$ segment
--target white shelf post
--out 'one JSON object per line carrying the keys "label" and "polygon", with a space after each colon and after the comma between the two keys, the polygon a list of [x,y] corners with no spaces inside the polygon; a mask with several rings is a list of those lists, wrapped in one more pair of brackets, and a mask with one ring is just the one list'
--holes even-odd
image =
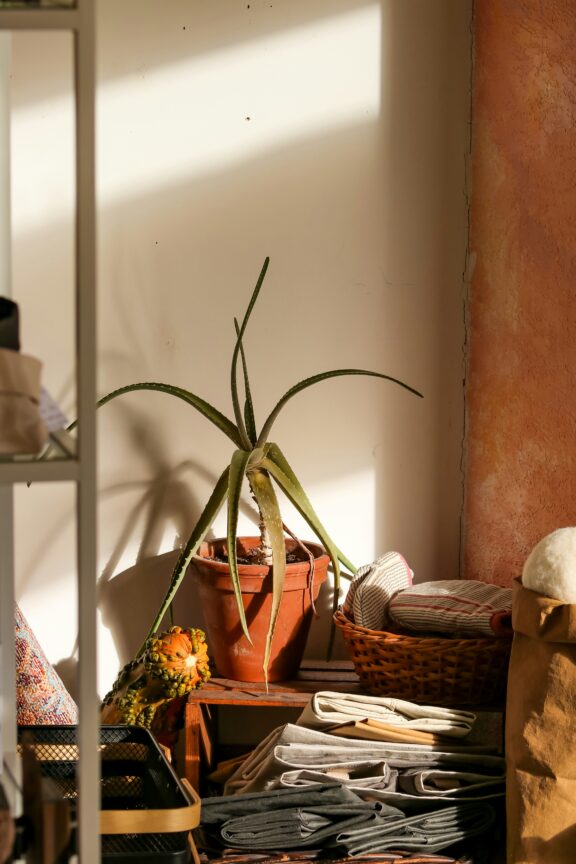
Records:
{"label": "white shelf post", "polygon": [[67,9],[25,7],[12,9],[0,7],[0,292],[10,296],[10,210],[9,147],[10,125],[7,57],[3,47],[10,44],[10,30],[68,30],[73,33],[74,47],[76,150],[76,372],[79,430],[78,459],[61,462],[0,462],[0,642],[2,646],[1,718],[4,753],[8,769],[12,772],[12,759],[16,765],[16,693],[14,643],[14,555],[13,482],[72,481],[76,483],[77,507],[76,531],[77,549],[79,661],[78,684],[79,721],[78,728],[79,757],[78,764],[78,851],[80,864],[101,864],[100,821],[99,706],[97,688],[97,660],[96,619],[97,598],[96,451],[95,409],[96,395],[96,272],[95,131],[95,65],[94,0],[78,0],[78,6]]}
{"label": "white shelf post", "polygon": [[[16,702],[14,620],[14,588],[13,491],[10,485],[0,483],[0,639],[1,661],[0,696],[0,775],[8,774],[3,784],[13,812],[19,813],[20,804],[19,797],[9,775],[18,779],[16,752],[17,730],[14,706]],[[10,88],[11,34],[6,32],[0,32],[0,296],[11,297],[11,225],[10,212]]]}
{"label": "white shelf post", "polygon": [[78,687],[79,699],[79,758],[78,771],[79,803],[79,837],[78,848],[81,864],[100,864],[99,811],[100,807],[99,758],[99,705],[97,691],[97,642],[96,619],[97,598],[96,485],[96,439],[95,416],[96,392],[96,214],[95,191],[95,74],[94,7],[93,0],[79,0],[79,27],[75,32],[76,145],[76,265],[77,303],[76,331],[77,341],[77,391],[79,430],[79,480],[77,488],[78,623],[79,645]]}

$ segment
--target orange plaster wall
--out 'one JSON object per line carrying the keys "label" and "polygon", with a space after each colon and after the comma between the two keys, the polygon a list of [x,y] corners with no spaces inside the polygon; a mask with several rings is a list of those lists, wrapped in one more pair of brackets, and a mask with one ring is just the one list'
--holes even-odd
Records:
{"label": "orange plaster wall", "polygon": [[576,524],[576,0],[475,0],[471,208],[471,280],[468,305],[467,441],[463,557],[463,576],[507,585],[519,574],[528,552],[541,537],[559,527]]}

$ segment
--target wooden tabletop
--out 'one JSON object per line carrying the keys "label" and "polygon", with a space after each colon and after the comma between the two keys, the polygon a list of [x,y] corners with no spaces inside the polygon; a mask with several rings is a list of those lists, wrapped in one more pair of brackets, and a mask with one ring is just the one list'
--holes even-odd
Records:
{"label": "wooden tabletop", "polygon": [[303,662],[295,679],[269,684],[267,689],[264,682],[249,683],[216,677],[212,678],[199,689],[191,692],[188,697],[188,702],[199,702],[203,704],[279,706],[294,707],[305,707],[311,695],[319,690],[353,693],[362,693],[357,676],[350,661],[332,661],[308,660]]}

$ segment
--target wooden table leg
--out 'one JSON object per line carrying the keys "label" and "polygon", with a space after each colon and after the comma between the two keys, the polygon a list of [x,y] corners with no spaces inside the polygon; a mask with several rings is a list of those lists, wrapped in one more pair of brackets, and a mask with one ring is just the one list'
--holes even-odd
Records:
{"label": "wooden table leg", "polygon": [[201,730],[202,724],[201,705],[194,702],[187,701],[185,708],[184,735],[185,753],[184,773],[186,778],[197,792],[199,792],[200,780],[201,754]]}
{"label": "wooden table leg", "polygon": [[211,730],[211,718],[205,716],[205,711],[209,711],[209,706],[204,706],[198,702],[187,701],[185,709],[184,730],[185,758],[184,774],[195,790],[200,793],[200,784],[201,770],[204,765],[211,769],[213,760],[213,744]]}

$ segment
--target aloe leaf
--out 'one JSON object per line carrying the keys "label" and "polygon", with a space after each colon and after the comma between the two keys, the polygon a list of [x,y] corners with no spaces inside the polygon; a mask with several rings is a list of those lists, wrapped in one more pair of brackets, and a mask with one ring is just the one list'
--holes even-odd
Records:
{"label": "aloe leaf", "polygon": [[231,391],[234,414],[242,442],[241,446],[245,449],[250,449],[250,443],[242,415],[238,395],[236,367],[243,336],[250,316],[262,286],[269,263],[269,258],[266,257],[241,325],[238,335],[232,358],[231,373]]}
{"label": "aloe leaf", "polygon": [[[244,419],[247,433],[253,446],[257,439],[257,435],[254,412],[246,360],[244,348],[242,342],[240,342],[240,350],[244,379],[245,396],[244,413]],[[237,336],[239,335],[239,327],[237,319],[234,320]]]}
{"label": "aloe leaf", "polygon": [[421,393],[398,379],[391,376],[380,373],[367,370],[353,369],[338,369],[315,375],[301,381],[288,390],[282,397],[273,409],[264,424],[261,431],[257,442],[257,446],[262,446],[267,439],[272,425],[283,406],[295,395],[305,389],[317,383],[336,377],[355,375],[362,375],[380,378],[397,384],[417,396],[422,397]]}
{"label": "aloe leaf", "polygon": [[282,519],[277,498],[269,476],[262,470],[250,471],[249,479],[251,487],[271,542],[273,561],[273,582],[272,605],[268,631],[266,639],[263,669],[266,685],[268,681],[268,670],[272,641],[281,602],[285,576],[286,564],[286,554]]}
{"label": "aloe leaf", "polygon": [[[271,459],[264,458],[263,463],[270,474],[294,505],[304,517],[314,532],[321,541],[331,560],[334,578],[333,603],[333,613],[337,610],[339,604],[340,584],[340,571],[338,551],[325,529],[313,510],[299,482],[294,483],[291,478]],[[327,659],[331,659],[335,635],[335,625],[332,619],[330,630],[327,652]]]}
{"label": "aloe leaf", "polygon": [[[182,388],[157,382],[144,382],[125,386],[115,390],[98,400],[97,408],[102,406],[120,396],[133,391],[144,390],[163,392],[181,399],[191,405],[229,437],[238,447],[242,446],[238,430],[234,424],[224,415],[210,404],[193,393]],[[77,420],[68,426],[68,431],[73,429],[79,424]]]}
{"label": "aloe leaf", "polygon": [[[354,564],[350,561],[331,539],[323,526],[303,488],[284,455],[276,443],[270,442],[263,448],[264,457],[272,461],[286,476],[299,491],[299,502],[293,502],[301,514],[308,521],[307,512],[314,519],[323,532],[323,537],[318,533],[312,524],[307,522],[315,532],[323,544],[330,543],[334,549],[335,555],[342,564],[349,570],[351,574],[355,574],[357,569]],[[259,452],[255,449],[254,453]]]}
{"label": "aloe leaf", "polygon": [[156,632],[183,579],[190,561],[200,546],[225,500],[228,487],[228,481],[230,466],[227,466],[220,477],[186,544],[181,551],[171,576],[170,586],[143,645],[136,656],[140,657],[145,649],[147,640]]}
{"label": "aloe leaf", "polygon": [[242,629],[248,641],[253,644],[248,630],[242,599],[237,558],[236,538],[241,490],[247,464],[251,454],[245,450],[236,450],[232,457],[228,482],[228,517],[227,530],[228,562]]}
{"label": "aloe leaf", "polygon": [[340,570],[338,550],[314,510],[301,485],[280,451],[274,444],[268,450],[268,454],[262,461],[262,467],[266,469],[309,525],[319,539],[326,550],[331,560],[334,574],[334,597],[333,604],[335,612],[338,606],[340,583]]}

